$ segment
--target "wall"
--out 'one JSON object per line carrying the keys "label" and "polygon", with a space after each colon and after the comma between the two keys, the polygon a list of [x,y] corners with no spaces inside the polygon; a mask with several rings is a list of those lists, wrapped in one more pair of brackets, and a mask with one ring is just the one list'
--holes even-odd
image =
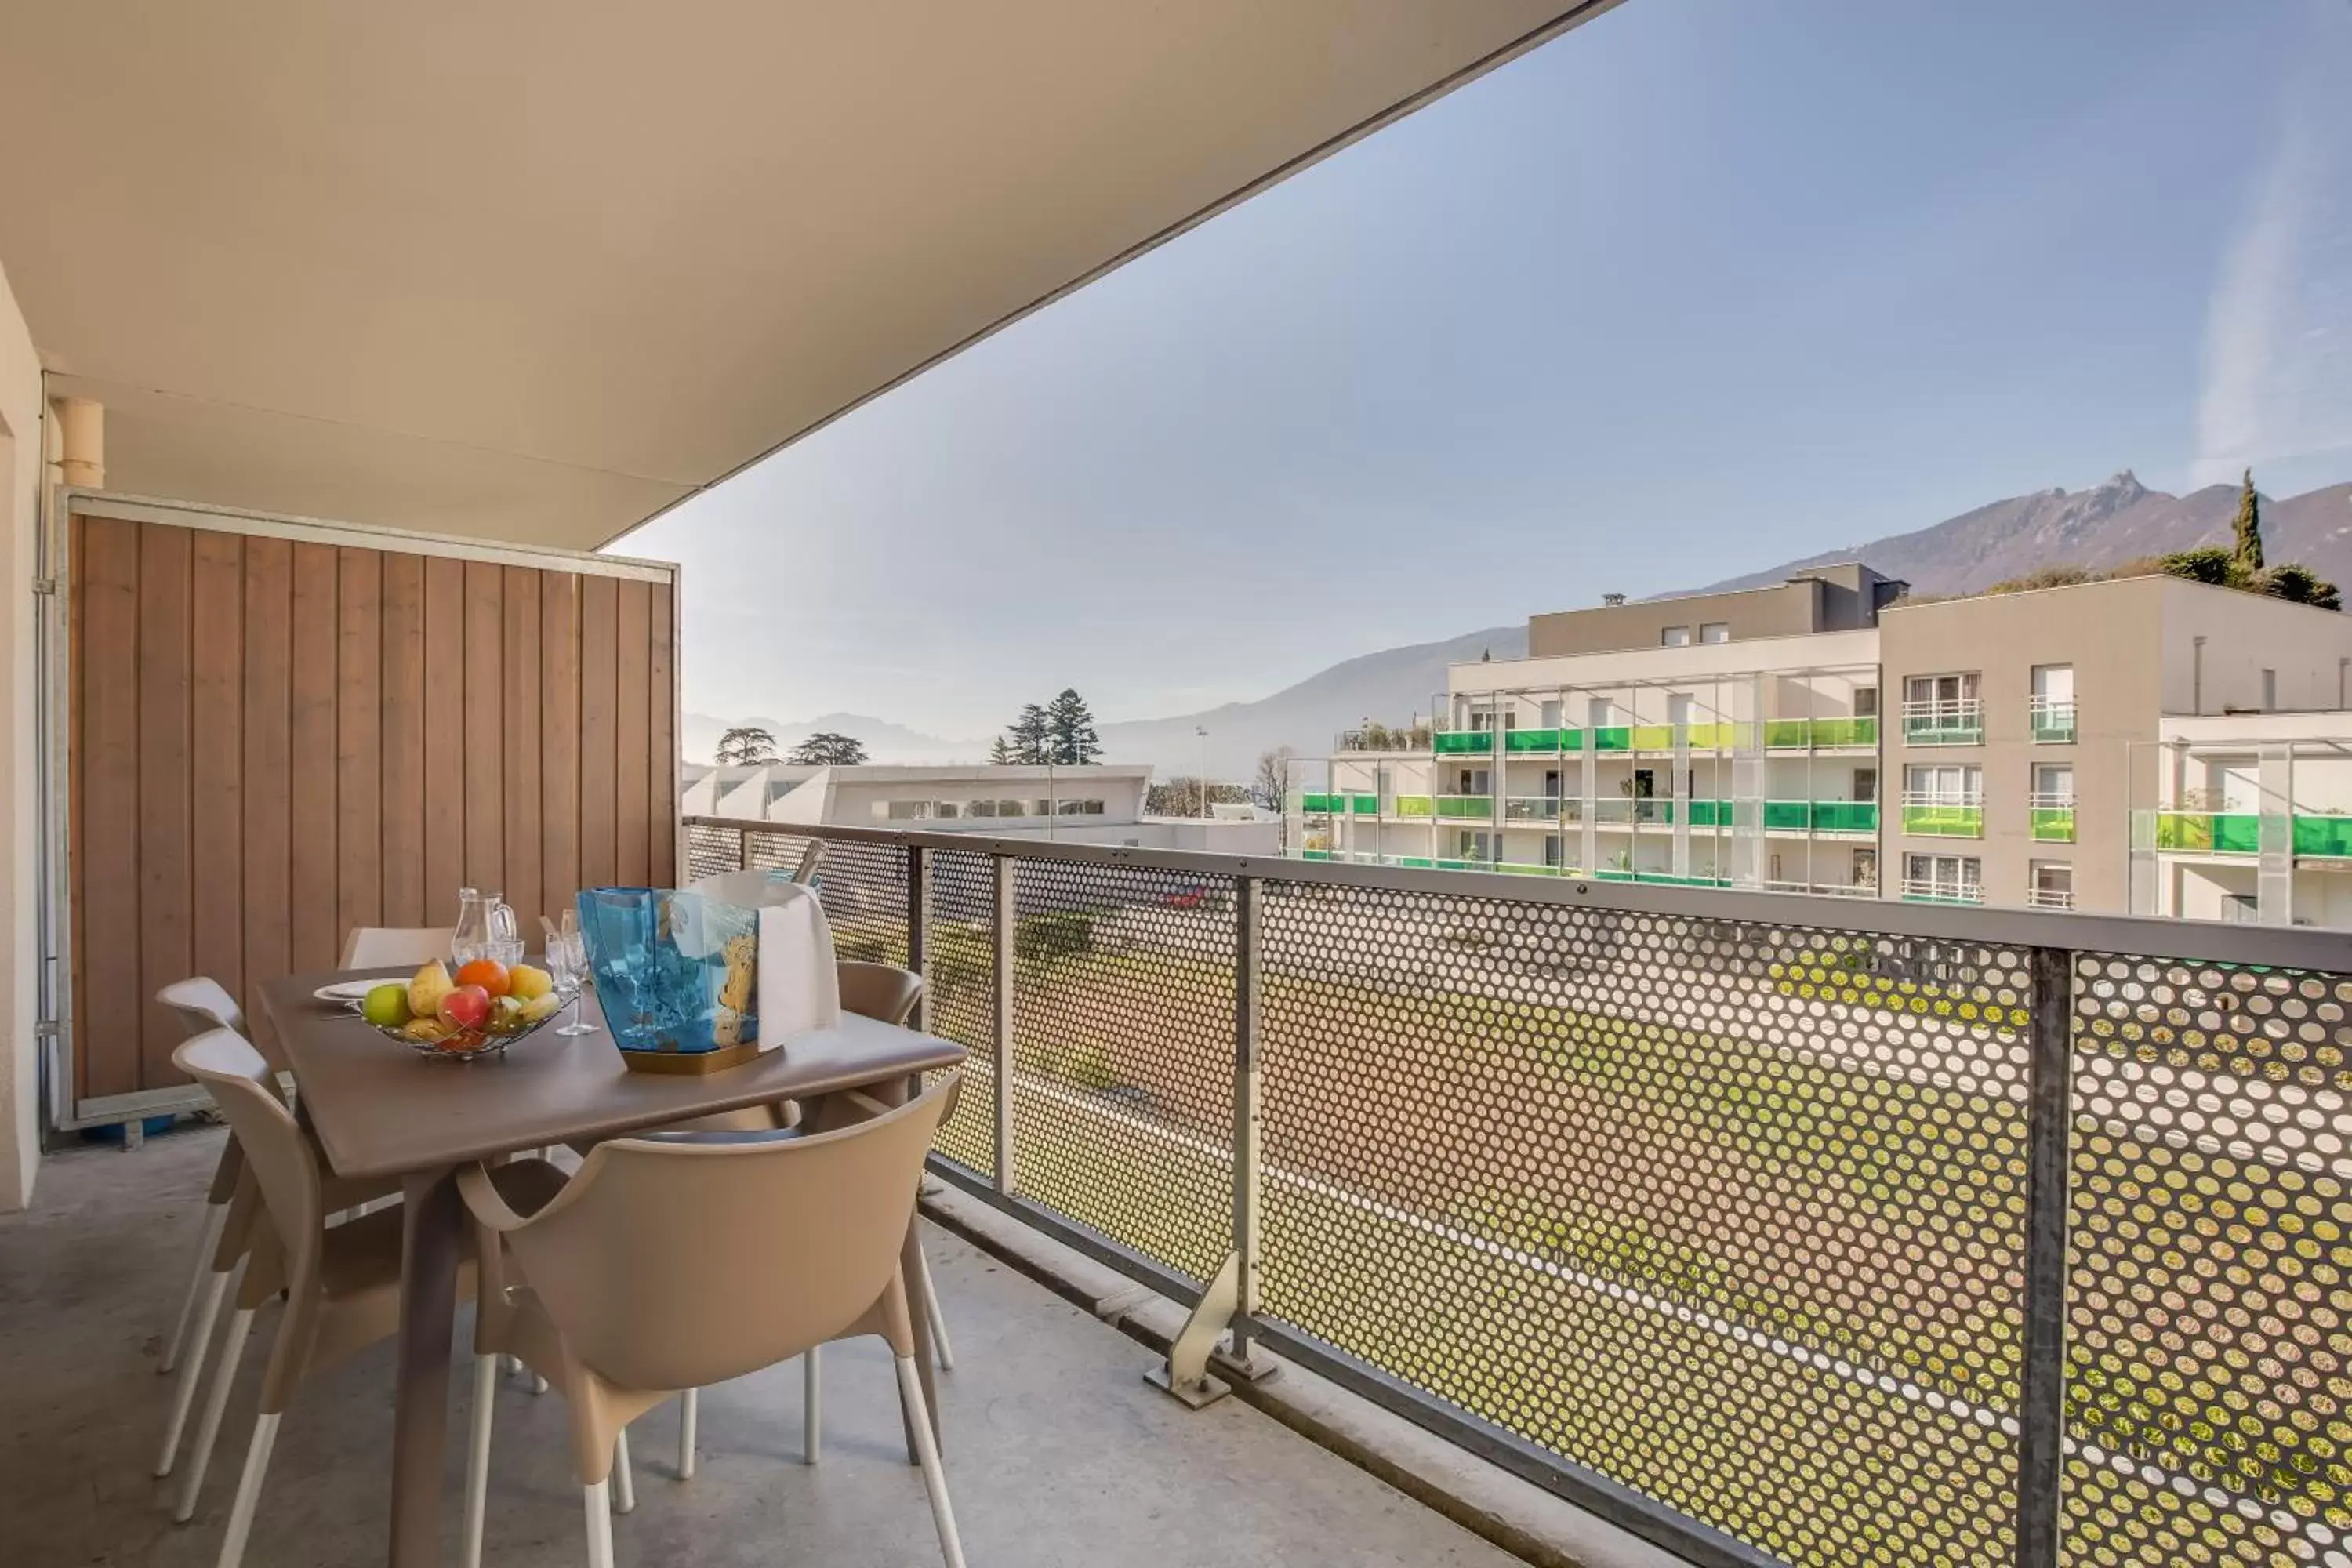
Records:
{"label": "wall", "polygon": [[[2278,710],[2326,710],[2345,707],[2352,655],[2352,616],[2226,588],[2162,578],[2164,629],[2162,699],[2166,713],[2218,715],[2227,710],[2262,708],[2261,669],[2275,670]],[[2196,637],[2205,637],[2200,684]]]}
{"label": "wall", "polygon": [[1688,626],[1696,643],[1701,623],[1726,622],[1731,640],[1802,635],[1825,628],[1822,616],[1822,583],[1810,580],[1768,588],[1551,613],[1529,617],[1528,656],[1541,658],[1660,647],[1663,629],[1674,626]]}
{"label": "wall", "polygon": [[34,601],[26,587],[37,574],[36,530],[43,452],[42,384],[37,358],[5,274],[0,274],[0,541],[5,541],[5,583],[0,589],[0,684],[7,709],[0,717],[0,1213],[24,1206],[30,1199],[37,1154],[36,909],[37,835],[34,707]]}

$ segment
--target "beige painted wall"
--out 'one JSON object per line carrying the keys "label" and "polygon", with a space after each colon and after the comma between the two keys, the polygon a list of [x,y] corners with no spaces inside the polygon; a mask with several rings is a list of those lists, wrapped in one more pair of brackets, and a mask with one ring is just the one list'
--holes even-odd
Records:
{"label": "beige painted wall", "polygon": [[35,536],[42,464],[42,383],[37,357],[5,274],[0,272],[0,541],[5,541],[5,584],[0,586],[0,686],[7,709],[0,718],[0,1212],[21,1208],[30,1200],[37,1153],[35,931],[37,805],[35,795],[33,598],[27,588],[36,575]]}
{"label": "beige painted wall", "polygon": [[2252,710],[2262,707],[2261,669],[2275,670],[2276,707],[2284,710],[2322,710],[2344,707],[2352,667],[2352,616],[2289,604],[2233,590],[2172,579],[2160,579],[2165,626],[2161,699],[2167,713],[2199,713],[2196,637],[2204,636],[2201,712],[2217,715],[2228,709]]}

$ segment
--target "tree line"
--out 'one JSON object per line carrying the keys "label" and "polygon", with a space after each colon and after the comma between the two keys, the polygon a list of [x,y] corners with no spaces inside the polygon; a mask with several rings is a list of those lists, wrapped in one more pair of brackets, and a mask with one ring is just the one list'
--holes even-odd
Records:
{"label": "tree line", "polygon": [[[781,760],[787,764],[813,766],[863,764],[869,759],[866,746],[855,737],[837,732],[819,731],[803,738]],[[740,726],[728,729],[718,742],[714,760],[720,764],[766,764],[779,762],[776,741],[772,731],[759,726]]]}
{"label": "tree line", "polygon": [[1066,689],[1047,704],[1026,703],[1008,729],[992,739],[988,756],[990,764],[1077,766],[1099,763],[1103,752],[1090,709],[1075,689]]}

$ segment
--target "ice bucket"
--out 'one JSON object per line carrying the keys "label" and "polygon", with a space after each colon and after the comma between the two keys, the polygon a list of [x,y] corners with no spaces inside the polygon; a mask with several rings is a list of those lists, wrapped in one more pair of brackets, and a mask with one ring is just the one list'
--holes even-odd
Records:
{"label": "ice bucket", "polygon": [[589,968],[607,1025],[630,1069],[656,1072],[709,1072],[737,1065],[757,1054],[757,985],[758,910],[686,891],[642,888],[600,888],[580,891],[576,903]]}

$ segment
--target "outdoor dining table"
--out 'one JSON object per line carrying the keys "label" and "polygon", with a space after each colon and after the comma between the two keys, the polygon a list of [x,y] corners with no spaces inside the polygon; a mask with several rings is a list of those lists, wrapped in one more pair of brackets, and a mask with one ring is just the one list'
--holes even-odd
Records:
{"label": "outdoor dining table", "polygon": [[[441,1542],[441,1498],[456,1290],[464,1221],[456,1173],[476,1162],[519,1152],[619,1135],[707,1114],[856,1089],[888,1103],[901,1102],[926,1072],[959,1065],[965,1049],[947,1040],[851,1014],[736,1068],[703,1075],[636,1073],[625,1068],[609,1031],[566,1037],[544,1027],[492,1061],[434,1061],[377,1033],[346,1008],[317,1001],[313,991],[332,981],[401,971],[354,971],[284,976],[262,986],[263,1016],[296,1083],[299,1107],[336,1174],[349,1178],[399,1177],[404,1204],[388,1561],[396,1568],[421,1568],[436,1561]],[[919,1300],[912,1315],[927,1395],[933,1371],[928,1317]],[[905,1243],[909,1289],[922,1288],[913,1230]],[[583,1016],[603,1023],[593,993],[581,999]]]}

